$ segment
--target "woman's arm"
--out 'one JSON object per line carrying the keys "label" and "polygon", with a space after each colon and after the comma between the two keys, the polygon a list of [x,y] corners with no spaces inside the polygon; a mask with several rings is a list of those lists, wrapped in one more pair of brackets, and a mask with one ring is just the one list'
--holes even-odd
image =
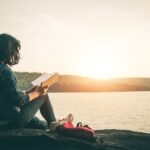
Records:
{"label": "woman's arm", "polygon": [[34,90],[38,87],[37,86],[33,86],[29,88],[25,90],[24,90],[26,94],[28,94],[34,91],[36,91]]}
{"label": "woman's arm", "polygon": [[40,96],[39,93],[35,92],[32,92],[28,94],[29,96],[29,101],[31,101],[39,97]]}
{"label": "woman's arm", "polygon": [[29,96],[27,94],[23,94],[20,90],[17,84],[17,80],[16,80],[15,76],[12,71],[8,66],[4,66],[0,68],[0,83],[2,87],[2,91],[4,99],[5,99],[12,105],[16,106],[20,106],[25,104],[29,102]]}
{"label": "woman's arm", "polygon": [[40,96],[45,95],[48,89],[48,87],[43,88],[40,86],[36,86],[34,90],[33,90],[29,93],[28,94],[24,93],[19,89],[16,77],[15,76],[11,69],[5,66],[6,67],[0,68],[0,83],[4,85],[2,85],[3,87],[3,92],[5,99],[9,101],[12,105],[16,106],[20,106],[25,104],[39,97]]}
{"label": "woman's arm", "polygon": [[36,86],[36,87],[34,91],[29,93],[28,95],[29,97],[29,101],[31,101],[41,96],[46,94],[47,93],[48,87],[44,87],[44,88],[40,86]]}

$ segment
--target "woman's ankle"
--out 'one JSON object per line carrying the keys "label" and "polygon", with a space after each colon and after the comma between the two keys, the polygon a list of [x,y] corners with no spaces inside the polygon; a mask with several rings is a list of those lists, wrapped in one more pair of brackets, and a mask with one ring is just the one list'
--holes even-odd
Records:
{"label": "woman's ankle", "polygon": [[57,127],[62,125],[62,122],[58,121],[55,121],[51,122],[48,126],[50,131],[55,131]]}

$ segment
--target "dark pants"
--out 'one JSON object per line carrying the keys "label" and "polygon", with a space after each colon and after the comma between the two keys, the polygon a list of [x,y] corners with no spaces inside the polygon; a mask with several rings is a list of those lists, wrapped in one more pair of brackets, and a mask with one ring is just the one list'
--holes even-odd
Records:
{"label": "dark pants", "polygon": [[[48,129],[48,127],[52,121],[56,121],[56,119],[54,113],[53,108],[50,101],[48,94],[45,95],[37,98],[25,105],[21,107],[21,110],[19,114],[10,124],[11,128],[29,128],[40,129],[44,129],[42,130]],[[41,114],[44,118],[46,121],[39,120],[35,115],[39,109],[41,113]]]}

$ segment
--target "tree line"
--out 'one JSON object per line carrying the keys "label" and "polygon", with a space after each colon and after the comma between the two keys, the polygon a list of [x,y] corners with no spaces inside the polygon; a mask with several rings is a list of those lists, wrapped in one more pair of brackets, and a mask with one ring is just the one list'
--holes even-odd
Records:
{"label": "tree line", "polygon": [[[59,81],[53,85],[49,88],[49,92],[108,92],[127,91],[150,91],[150,78],[118,78],[106,80],[99,79],[95,79],[84,77],[72,75],[60,75],[59,77]],[[28,88],[32,86],[31,83],[32,81],[41,75],[42,75],[42,73],[32,72],[33,73],[25,72],[15,72],[15,74],[17,78],[20,89],[23,90]]]}

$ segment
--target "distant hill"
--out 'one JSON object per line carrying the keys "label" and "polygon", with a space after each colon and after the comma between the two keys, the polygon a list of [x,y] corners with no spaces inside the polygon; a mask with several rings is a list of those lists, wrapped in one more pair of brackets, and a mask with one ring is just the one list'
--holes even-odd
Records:
{"label": "distant hill", "polygon": [[[120,91],[150,91],[150,78],[117,78],[105,80],[99,79],[94,79],[86,77],[77,76],[73,75],[60,75],[59,77],[59,81],[55,84],[50,87],[49,91],[54,92],[95,92]],[[25,72],[15,72],[15,74],[18,80],[19,85],[21,89],[26,89],[30,87],[32,85],[29,83],[41,75],[41,73],[37,73],[35,72],[31,73]]]}
{"label": "distant hill", "polygon": [[135,85],[133,84],[138,85],[149,87],[150,87],[150,78],[117,78],[113,79],[114,81],[122,83],[129,83]]}

